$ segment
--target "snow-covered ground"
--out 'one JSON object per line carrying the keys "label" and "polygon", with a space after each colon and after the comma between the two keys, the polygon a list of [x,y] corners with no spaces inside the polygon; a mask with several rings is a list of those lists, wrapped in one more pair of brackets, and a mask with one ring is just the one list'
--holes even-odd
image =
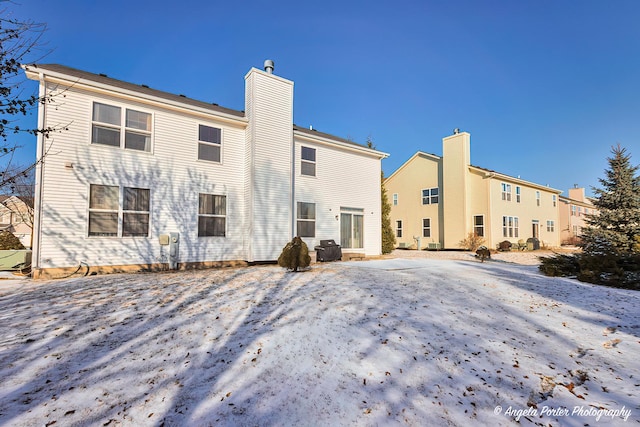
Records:
{"label": "snow-covered ground", "polygon": [[537,271],[537,258],[520,254],[496,255],[492,261],[480,263],[468,253],[429,253],[408,251],[380,260],[313,265],[310,271],[291,274],[275,266],[181,272],[95,276],[53,281],[0,281],[0,425],[24,426],[115,425],[155,426],[318,425],[420,425],[634,425],[640,424],[640,293],[594,286],[563,278],[546,278]]}

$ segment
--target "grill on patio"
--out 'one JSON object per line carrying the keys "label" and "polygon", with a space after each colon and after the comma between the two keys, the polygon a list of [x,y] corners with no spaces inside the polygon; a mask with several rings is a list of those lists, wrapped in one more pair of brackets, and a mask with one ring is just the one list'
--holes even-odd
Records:
{"label": "grill on patio", "polygon": [[316,252],[316,260],[321,262],[330,261],[340,260],[342,256],[341,247],[334,242],[336,241],[332,240],[320,240],[320,245],[315,246],[314,248]]}

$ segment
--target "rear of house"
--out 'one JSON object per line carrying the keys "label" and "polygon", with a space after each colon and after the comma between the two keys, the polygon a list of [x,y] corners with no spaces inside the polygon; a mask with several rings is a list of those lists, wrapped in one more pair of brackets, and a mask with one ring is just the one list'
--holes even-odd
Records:
{"label": "rear of house", "polygon": [[[297,131],[293,124],[293,83],[266,70],[251,69],[245,77],[245,111],[238,111],[63,66],[52,64],[26,67],[27,76],[40,82],[40,96],[49,95],[53,101],[39,106],[39,127],[66,128],[38,141],[38,156],[45,159],[36,172],[33,277],[60,277],[83,265],[97,272],[212,266],[275,260],[283,246],[301,230],[310,248],[320,239],[342,239],[341,230],[347,228],[342,212],[352,208],[363,215],[361,236],[352,249],[368,256],[380,254],[380,161],[386,154],[328,135]],[[302,146],[315,149],[315,176],[309,179],[300,171],[310,154]],[[361,191],[351,191],[348,182],[367,181]],[[342,167],[341,173],[330,172],[331,167]]]}
{"label": "rear of house", "polygon": [[394,228],[399,248],[426,249],[462,249],[461,242],[471,233],[475,233],[483,239],[486,246],[494,248],[501,242],[508,241],[515,245],[530,238],[536,238],[542,245],[559,246],[558,211],[558,199],[560,191],[486,169],[471,165],[470,154],[470,135],[465,132],[457,132],[443,139],[443,156],[418,152],[385,180],[385,186],[391,199],[391,224]]}

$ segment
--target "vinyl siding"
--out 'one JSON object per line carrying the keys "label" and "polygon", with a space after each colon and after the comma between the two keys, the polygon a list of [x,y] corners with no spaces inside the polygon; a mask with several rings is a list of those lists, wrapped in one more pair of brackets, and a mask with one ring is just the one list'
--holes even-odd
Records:
{"label": "vinyl siding", "polygon": [[[305,242],[311,249],[325,239],[333,239],[340,245],[340,207],[363,209],[364,231],[364,249],[342,249],[349,252],[361,252],[367,255],[379,255],[381,251],[381,237],[380,160],[369,155],[350,152],[340,148],[310,141],[305,138],[295,138],[295,202],[316,203],[316,227],[315,238],[303,238]],[[300,174],[301,146],[316,148],[316,176],[306,176]]]}
{"label": "vinyl siding", "polygon": [[[242,238],[244,211],[243,187],[244,129],[217,122],[213,119],[205,120],[162,109],[150,109],[141,103],[119,101],[118,97],[102,96],[69,87],[63,102],[53,108],[49,106],[46,112],[46,125],[66,124],[72,116],[68,131],[53,135],[44,166],[43,192],[42,237],[40,264],[42,268],[73,266],[82,261],[92,265],[142,264],[166,261],[169,247],[160,247],[157,236],[171,232],[180,232],[180,262],[243,259]],[[90,184],[127,186],[150,189],[150,237],[88,237],[88,197]],[[141,152],[91,144],[91,116],[93,101],[105,103],[152,113],[152,153]],[[227,236],[198,238],[197,233],[198,193],[222,194],[227,196]],[[197,160],[198,127],[200,123],[221,128],[223,133],[223,155],[222,164]],[[73,168],[64,167],[66,163],[73,163]]]}
{"label": "vinyl siding", "polygon": [[246,110],[249,121],[249,131],[251,135],[249,149],[252,150],[253,164],[251,180],[252,193],[251,198],[252,234],[250,261],[264,261],[277,259],[282,249],[292,237],[292,221],[291,204],[292,182],[291,177],[293,129],[293,83],[284,79],[252,68],[247,77],[247,84],[252,95],[252,101]]}
{"label": "vinyl siding", "polygon": [[[423,231],[422,224],[422,218],[431,218],[431,237],[427,238],[421,237],[421,248],[427,248],[429,243],[443,243],[443,228],[444,224],[442,220],[443,204],[442,185],[442,161],[436,157],[420,153],[415,156],[385,181],[385,186],[391,207],[390,219],[392,228],[395,236],[396,221],[401,220],[403,224],[403,236],[396,239],[396,244],[405,243],[409,245],[415,245],[414,236],[422,236]],[[438,204],[422,205],[422,190],[437,187],[440,191]],[[394,193],[398,195],[398,205],[394,206],[392,198]]]}

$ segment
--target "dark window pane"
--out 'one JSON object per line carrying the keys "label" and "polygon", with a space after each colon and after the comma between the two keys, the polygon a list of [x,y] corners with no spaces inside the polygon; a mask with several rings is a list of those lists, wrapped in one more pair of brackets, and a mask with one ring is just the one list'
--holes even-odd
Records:
{"label": "dark window pane", "polygon": [[143,134],[138,133],[130,131],[126,131],[125,136],[125,148],[130,149],[142,151],[150,151],[150,141],[151,139],[149,135]]}
{"label": "dark window pane", "polygon": [[89,212],[89,236],[117,236],[118,226],[118,213],[93,212]]}
{"label": "dark window pane", "polygon": [[92,185],[90,187],[90,197],[89,208],[93,209],[118,210],[118,198],[119,188],[116,186]]}
{"label": "dark window pane", "polygon": [[305,146],[301,147],[301,159],[313,162],[317,161],[316,160],[316,151],[314,148],[304,147]]}
{"label": "dark window pane", "polygon": [[200,216],[198,219],[198,236],[225,236],[225,225],[226,219],[221,217],[208,217]]}
{"label": "dark window pane", "polygon": [[199,214],[218,215],[226,215],[226,196],[215,195],[205,194],[199,194]]}
{"label": "dark window pane", "polygon": [[218,128],[203,125],[199,125],[199,141],[209,142],[210,143],[221,144],[221,130]]}
{"label": "dark window pane", "polygon": [[121,121],[121,111],[120,107],[117,107],[99,103],[93,103],[93,120],[96,121],[116,125],[120,125]]}
{"label": "dark window pane", "polygon": [[142,214],[124,213],[123,218],[123,236],[148,236],[149,224],[149,214]]}
{"label": "dark window pane", "polygon": [[100,144],[119,147],[120,145],[120,131],[117,129],[108,128],[96,125],[93,125],[92,139],[92,143],[96,144]]}
{"label": "dark window pane", "polygon": [[221,157],[220,152],[221,154],[221,147],[217,145],[208,144],[200,143],[198,146],[198,159],[212,161],[216,162],[220,162]]}
{"label": "dark window pane", "polygon": [[298,202],[297,207],[298,207],[297,218],[300,219],[314,219],[316,218],[315,213],[315,205],[314,203],[310,203]]}
{"label": "dark window pane", "polygon": [[305,161],[301,162],[301,174],[303,175],[312,176],[316,176],[315,169],[316,166],[315,163],[304,162]]}
{"label": "dark window pane", "polygon": [[146,189],[128,188],[124,187],[124,198],[123,209],[130,211],[149,211],[149,204],[150,190]]}
{"label": "dark window pane", "polygon": [[151,114],[141,112],[132,110],[126,110],[126,127],[148,131],[152,130],[151,129]]}
{"label": "dark window pane", "polygon": [[298,221],[297,224],[297,236],[302,237],[315,237],[315,221]]}

